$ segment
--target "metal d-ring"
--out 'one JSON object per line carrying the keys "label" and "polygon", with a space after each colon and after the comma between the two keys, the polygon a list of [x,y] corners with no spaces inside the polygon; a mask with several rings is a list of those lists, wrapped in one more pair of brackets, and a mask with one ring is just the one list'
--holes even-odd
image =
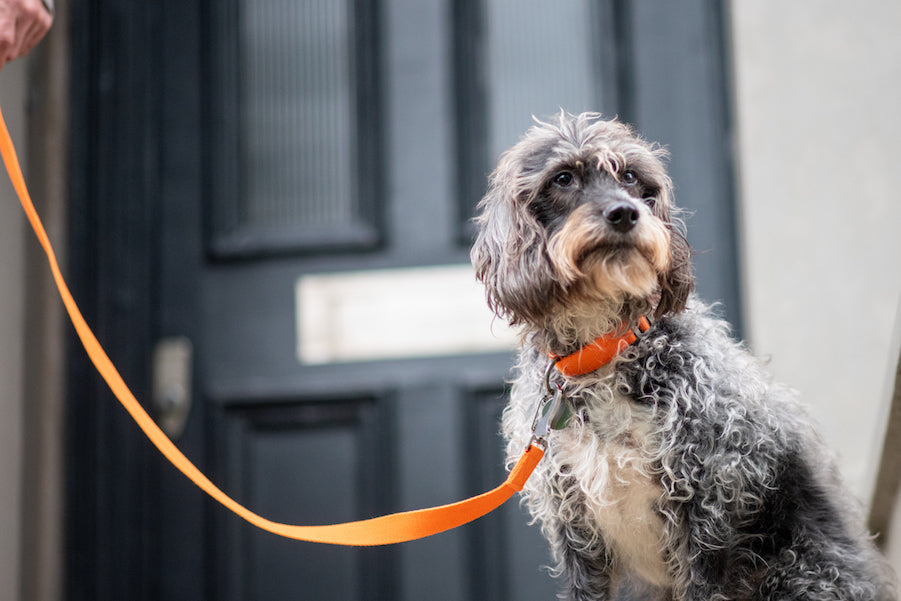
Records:
{"label": "metal d-ring", "polygon": [[552,385],[550,380],[552,371],[555,366],[556,362],[551,360],[545,373],[544,382],[546,393],[539,402],[532,424],[532,439],[544,448],[546,444],[546,440],[551,430],[564,428],[569,422],[571,414],[564,387],[559,384]]}
{"label": "metal d-ring", "polygon": [[[551,359],[548,363],[545,373],[544,378],[544,386],[546,391],[548,395],[552,395],[556,392],[552,389],[550,380],[551,378],[551,374],[556,365],[557,361],[556,359]],[[558,389],[560,388],[558,384]]]}

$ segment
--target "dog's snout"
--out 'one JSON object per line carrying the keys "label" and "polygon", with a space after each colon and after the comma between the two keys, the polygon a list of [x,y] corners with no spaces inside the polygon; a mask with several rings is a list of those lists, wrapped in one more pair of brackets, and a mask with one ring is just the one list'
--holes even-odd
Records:
{"label": "dog's snout", "polygon": [[634,228],[639,219],[639,211],[632,203],[624,202],[617,202],[604,210],[604,218],[615,231],[622,233],[627,232]]}

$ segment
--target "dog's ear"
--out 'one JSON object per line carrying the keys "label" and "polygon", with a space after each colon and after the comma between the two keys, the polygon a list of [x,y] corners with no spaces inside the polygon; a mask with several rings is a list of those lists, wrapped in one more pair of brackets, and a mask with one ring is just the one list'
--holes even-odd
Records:
{"label": "dog's ear", "polygon": [[476,274],[476,278],[483,283],[486,289],[488,305],[495,314],[501,315],[504,311],[500,298],[499,288],[500,284],[498,280],[507,236],[505,224],[509,220],[501,206],[501,200],[498,196],[498,192],[493,186],[479,204],[479,213],[474,221],[478,229],[477,235],[470,252],[470,258]]}
{"label": "dog's ear", "polygon": [[[674,205],[672,182],[663,170],[662,163],[657,179],[660,183],[658,201],[655,205],[655,212],[658,218],[668,225],[670,236],[670,260],[668,270],[659,276],[659,300],[654,311],[655,319],[669,314],[679,313],[684,310],[690,295],[694,288],[694,278],[691,261],[692,257],[691,249],[686,238],[684,222],[681,218],[681,210]],[[664,149],[657,149],[654,154],[659,158],[666,157]]]}
{"label": "dog's ear", "polygon": [[485,285],[490,309],[513,324],[539,320],[552,300],[555,283],[549,274],[553,271],[548,263],[543,229],[525,207],[527,203],[520,196],[528,193],[520,181],[511,161],[505,161],[504,157],[491,177],[489,189],[479,206],[481,212],[475,221],[479,231],[470,254],[477,278]]}
{"label": "dog's ear", "polygon": [[655,319],[667,314],[679,313],[685,309],[687,301],[694,287],[694,279],[691,262],[691,250],[683,232],[675,226],[670,228],[670,268],[659,277],[660,299],[654,312]]}

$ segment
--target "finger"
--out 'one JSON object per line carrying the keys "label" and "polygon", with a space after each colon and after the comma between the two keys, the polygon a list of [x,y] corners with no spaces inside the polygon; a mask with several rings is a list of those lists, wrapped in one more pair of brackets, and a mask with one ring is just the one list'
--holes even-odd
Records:
{"label": "finger", "polygon": [[12,58],[17,58],[23,56],[29,52],[37,45],[47,32],[52,24],[52,17],[40,2],[35,2],[32,10],[24,11],[17,22],[17,32],[18,42]]}
{"label": "finger", "polygon": [[15,52],[16,50],[14,44],[4,44],[2,48],[0,48],[0,67],[13,60],[16,56]]}
{"label": "finger", "polygon": [[49,29],[50,25],[49,15],[45,12],[41,17],[31,21],[27,29],[22,36],[17,51],[16,57],[20,57],[31,51],[41,40]]}
{"label": "finger", "polygon": [[15,43],[15,17],[10,8],[6,3],[0,0],[0,61],[5,62],[6,55],[8,51]]}
{"label": "finger", "polygon": [[15,50],[16,45],[15,24],[15,19],[6,19],[7,15],[0,12],[0,64],[7,62],[11,53]]}

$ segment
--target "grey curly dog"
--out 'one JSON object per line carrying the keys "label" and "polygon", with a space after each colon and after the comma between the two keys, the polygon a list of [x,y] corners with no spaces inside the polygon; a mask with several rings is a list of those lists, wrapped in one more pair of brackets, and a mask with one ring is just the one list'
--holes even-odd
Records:
{"label": "grey curly dog", "polygon": [[[690,255],[663,162],[665,151],[637,136],[628,126],[591,112],[575,116],[562,112],[547,122],[537,121],[517,144],[501,156],[476,220],[480,230],[470,255],[491,307],[501,317],[521,328],[523,344],[503,424],[511,463],[530,442],[530,429],[547,387],[564,396],[567,405],[547,439],[547,453],[523,492],[528,507],[550,543],[566,598],[576,601],[601,600],[625,593],[644,598],[684,600],[890,600],[896,595],[889,569],[866,534],[859,506],[841,486],[833,460],[791,390],[772,382],[744,346],[730,338],[729,327],[694,297]],[[603,346],[605,334],[619,352],[607,364],[595,364],[586,351]],[[581,369],[550,369],[573,357]]]}

